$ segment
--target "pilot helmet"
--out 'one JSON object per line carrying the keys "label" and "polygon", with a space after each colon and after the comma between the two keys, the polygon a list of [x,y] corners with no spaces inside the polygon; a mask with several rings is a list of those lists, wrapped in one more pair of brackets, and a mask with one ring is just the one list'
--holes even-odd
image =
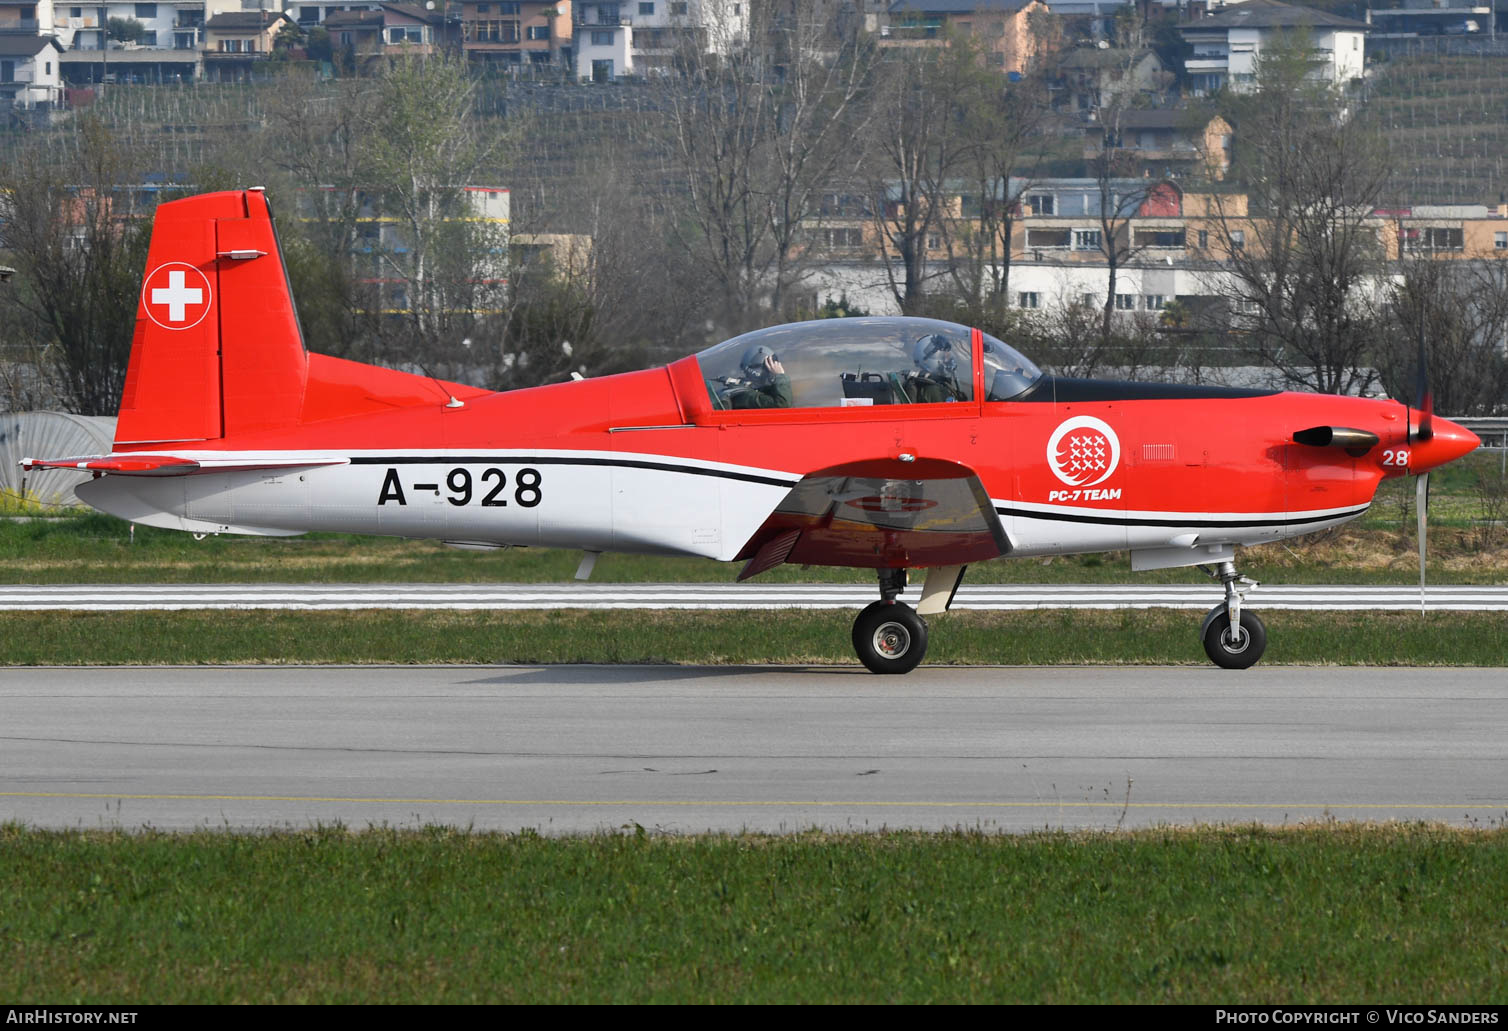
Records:
{"label": "pilot helmet", "polygon": [[741,367],[746,378],[752,382],[761,383],[769,381],[773,375],[766,364],[767,359],[776,357],[772,349],[764,345],[754,345],[746,350],[741,360]]}
{"label": "pilot helmet", "polygon": [[952,342],[942,334],[929,334],[918,339],[913,348],[912,356],[915,364],[923,373],[931,377],[940,378],[951,376],[956,371],[957,363]]}

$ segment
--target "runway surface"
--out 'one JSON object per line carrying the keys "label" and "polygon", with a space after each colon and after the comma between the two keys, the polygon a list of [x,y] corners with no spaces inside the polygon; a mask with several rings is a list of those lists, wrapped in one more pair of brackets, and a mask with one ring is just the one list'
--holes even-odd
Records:
{"label": "runway surface", "polygon": [[967,827],[1013,830],[1260,821],[1437,820],[1498,825],[1508,817],[1508,678],[1503,669],[1260,668],[1238,673],[1202,668],[923,668],[908,676],[884,678],[847,668],[554,667],[304,667],[9,669],[0,674],[0,819],[48,827],[267,828],[340,821],[348,826],[440,824],[561,833],[634,826],[670,832]]}
{"label": "runway surface", "polygon": [[[0,610],[286,609],[416,608],[421,609],[688,608],[692,609],[815,608],[862,608],[877,597],[874,585],[700,584],[436,584],[0,585]],[[953,605],[958,609],[1113,608],[1160,607],[1208,609],[1224,596],[1218,583],[1195,583],[1174,585],[962,585]],[[1248,597],[1253,608],[1284,609],[1419,610],[1420,594],[1418,586],[1262,585]],[[1435,586],[1427,588],[1427,609],[1508,611],[1508,586]],[[918,581],[902,597],[915,604],[920,595]]]}

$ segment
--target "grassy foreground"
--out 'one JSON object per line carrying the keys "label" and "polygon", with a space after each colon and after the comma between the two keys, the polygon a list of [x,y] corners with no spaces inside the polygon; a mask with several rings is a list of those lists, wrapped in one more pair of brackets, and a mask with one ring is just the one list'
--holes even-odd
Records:
{"label": "grassy foreground", "polygon": [[26,1003],[427,1002],[1286,1002],[1503,1003],[1508,979],[1508,831],[1412,826],[1163,830],[1118,834],[925,834],[657,837],[629,833],[560,840],[446,830],[348,832],[340,828],[254,835],[36,831],[0,826],[0,998]]}
{"label": "grassy foreground", "polygon": [[[511,663],[856,664],[849,638],[853,612],[786,610],[736,612],[667,610],[478,612],[361,610],[328,612],[220,611],[95,613],[77,612],[0,612],[0,665],[270,663]],[[928,664],[1206,664],[1197,635],[1202,612],[1154,609],[959,612],[931,620]],[[1263,663],[1508,666],[1508,613],[1416,613],[1263,611],[1270,642]]]}

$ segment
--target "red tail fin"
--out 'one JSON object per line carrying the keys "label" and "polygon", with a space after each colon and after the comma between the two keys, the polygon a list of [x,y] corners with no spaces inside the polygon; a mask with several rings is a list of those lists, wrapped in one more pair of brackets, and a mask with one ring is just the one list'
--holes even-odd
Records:
{"label": "red tail fin", "polygon": [[299,421],[308,375],[308,362],[270,212],[261,190],[206,194],[164,204],[157,210],[116,431],[116,444],[187,442],[294,425]]}

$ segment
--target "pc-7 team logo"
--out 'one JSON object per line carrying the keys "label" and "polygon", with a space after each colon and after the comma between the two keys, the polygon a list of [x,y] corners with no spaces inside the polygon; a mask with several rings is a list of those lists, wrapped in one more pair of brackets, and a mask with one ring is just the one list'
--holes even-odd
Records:
{"label": "pc-7 team logo", "polygon": [[1105,481],[1117,468],[1120,456],[1120,443],[1114,430],[1102,420],[1087,416],[1078,416],[1067,420],[1058,426],[1048,441],[1046,455],[1053,472],[1064,483],[1073,487],[1090,487]]}
{"label": "pc-7 team logo", "polygon": [[180,330],[193,328],[205,317],[210,307],[211,293],[209,281],[198,268],[183,262],[171,262],[158,266],[145,277],[142,294],[145,311],[152,322],[165,329]]}

